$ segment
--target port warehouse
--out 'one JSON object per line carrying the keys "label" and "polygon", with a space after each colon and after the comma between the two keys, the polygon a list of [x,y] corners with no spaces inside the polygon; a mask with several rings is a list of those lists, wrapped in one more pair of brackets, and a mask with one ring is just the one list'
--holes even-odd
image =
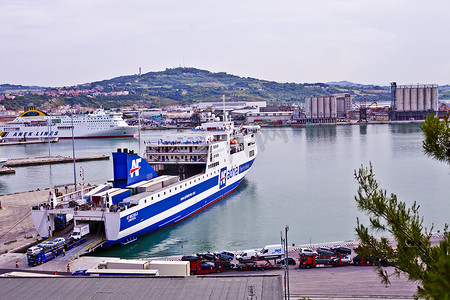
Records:
{"label": "port warehouse", "polygon": [[249,293],[249,287],[252,287],[253,299],[272,299],[281,300],[283,295],[281,275],[257,275],[253,276],[207,276],[185,277],[21,277],[0,278],[0,288],[2,292],[2,299],[6,300],[13,299],[63,299],[67,300],[92,299],[172,299],[176,300],[195,299],[248,299]]}

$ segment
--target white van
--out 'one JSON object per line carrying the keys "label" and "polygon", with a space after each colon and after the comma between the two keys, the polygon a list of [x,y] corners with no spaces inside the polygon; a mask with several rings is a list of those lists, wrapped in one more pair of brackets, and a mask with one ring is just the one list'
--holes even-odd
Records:
{"label": "white van", "polygon": [[281,243],[276,245],[268,245],[263,248],[258,255],[261,258],[268,259],[272,259],[281,258],[283,255]]}
{"label": "white van", "polygon": [[244,250],[244,251],[236,256],[236,259],[240,262],[247,260],[254,260],[258,258],[258,254],[256,250]]}

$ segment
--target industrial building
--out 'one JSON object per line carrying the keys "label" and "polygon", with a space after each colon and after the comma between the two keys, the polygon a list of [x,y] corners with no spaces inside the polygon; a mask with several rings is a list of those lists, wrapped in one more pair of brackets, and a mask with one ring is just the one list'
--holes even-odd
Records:
{"label": "industrial building", "polygon": [[299,115],[297,122],[309,124],[318,123],[334,123],[342,121],[346,121],[352,108],[351,98],[350,94],[345,94],[341,96],[333,95],[334,96],[305,97],[305,106],[303,114]]}
{"label": "industrial building", "polygon": [[392,120],[422,120],[426,118],[429,113],[434,114],[437,112],[438,102],[438,84],[418,85],[397,85],[396,82],[391,82],[391,109],[392,107],[390,118]]}
{"label": "industrial building", "polygon": [[252,123],[258,123],[260,122],[265,123],[269,123],[276,122],[281,124],[292,119],[292,112],[283,112],[279,111],[281,112],[251,112],[247,114],[246,113],[246,118],[247,122]]}

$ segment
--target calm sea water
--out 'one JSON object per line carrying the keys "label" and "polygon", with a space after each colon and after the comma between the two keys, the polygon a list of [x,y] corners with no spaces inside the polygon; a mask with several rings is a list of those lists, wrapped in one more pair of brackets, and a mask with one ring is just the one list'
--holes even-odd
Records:
{"label": "calm sea water", "polygon": [[[421,145],[423,137],[418,124],[397,124],[392,125],[332,126],[318,126],[303,128],[264,128],[258,138],[260,153],[246,178],[234,193],[198,214],[180,223],[150,235],[139,238],[137,242],[127,246],[119,246],[97,253],[102,256],[113,256],[130,258],[184,254],[225,249],[233,250],[259,248],[267,244],[280,243],[280,232],[286,225],[290,226],[289,243],[299,244],[354,239],[356,219],[368,220],[356,207],[354,198],[357,188],[354,178],[354,170],[371,162],[381,187],[397,195],[399,199],[408,203],[418,202],[427,227],[434,223],[435,230],[440,229],[449,221],[450,212],[449,197],[447,188],[450,181],[450,167],[425,156]],[[69,164],[20,168],[15,175],[0,176],[0,193],[8,193],[73,183],[73,166]],[[116,149],[125,147],[138,151],[138,139],[100,139],[96,140],[76,140],[76,156],[109,154]],[[77,175],[81,165],[84,169],[86,182],[101,183],[112,177],[112,161],[98,161],[77,164]],[[8,147],[0,147],[0,157],[28,157],[48,155],[48,144]],[[52,155],[72,155],[71,141],[63,140],[50,146]],[[168,132],[152,132],[143,133],[143,139],[156,138]]]}

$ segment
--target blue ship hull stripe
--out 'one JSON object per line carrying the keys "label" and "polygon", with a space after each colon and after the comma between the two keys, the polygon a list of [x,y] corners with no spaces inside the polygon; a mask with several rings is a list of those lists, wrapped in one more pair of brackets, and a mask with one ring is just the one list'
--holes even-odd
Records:
{"label": "blue ship hull stripe", "polygon": [[[163,212],[191,198],[211,189],[219,186],[219,176],[216,176],[183,191],[142,209],[132,214],[133,218],[129,218],[130,215],[122,217],[120,221],[120,231],[127,229]],[[119,240],[124,240],[128,238],[148,234],[174,224],[196,213],[217,201],[237,188],[240,183],[244,178],[244,177],[234,183],[219,190],[215,193],[201,200],[181,211],[147,227],[122,238]],[[239,166],[239,168],[243,172],[250,168],[254,161],[253,159]],[[120,241],[118,240],[109,240],[105,247],[108,247]]]}
{"label": "blue ship hull stripe", "polygon": [[157,231],[174,224],[187,218],[205,208],[221,198],[227,194],[231,193],[235,189],[236,189],[241,182],[245,178],[241,178],[241,179],[227,187],[222,189],[208,197],[185,209],[179,212],[178,213],[177,217],[173,218],[173,215],[167,218],[151,225],[143,229],[133,233],[118,240],[109,240],[104,247],[108,247],[119,242],[121,240],[126,240],[127,238],[145,235]]}

